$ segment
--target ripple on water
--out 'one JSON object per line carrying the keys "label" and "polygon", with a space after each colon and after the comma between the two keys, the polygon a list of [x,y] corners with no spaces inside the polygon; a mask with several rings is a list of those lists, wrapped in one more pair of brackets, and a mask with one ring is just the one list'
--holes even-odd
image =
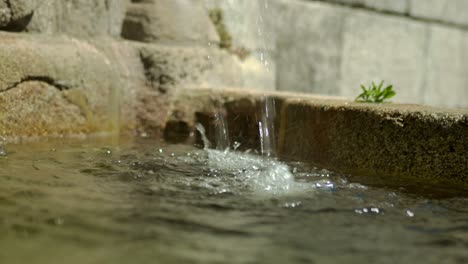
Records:
{"label": "ripple on water", "polygon": [[[28,147],[20,148],[12,146],[8,158],[0,167],[0,258],[9,263],[30,263],[15,261],[23,256],[35,254],[35,263],[59,263],[68,255],[71,263],[153,263],[156,258],[166,263],[304,263],[293,259],[309,259],[313,262],[376,263],[380,255],[406,263],[440,263],[440,258],[450,264],[465,257],[468,234],[466,224],[468,203],[467,199],[437,200],[409,196],[397,189],[390,190],[349,182],[349,178],[332,172],[298,163],[285,163],[239,152],[209,151],[175,145],[165,146],[146,141],[128,146],[109,147],[60,145],[56,151],[42,151]],[[243,256],[245,261],[238,260],[237,256]]]}

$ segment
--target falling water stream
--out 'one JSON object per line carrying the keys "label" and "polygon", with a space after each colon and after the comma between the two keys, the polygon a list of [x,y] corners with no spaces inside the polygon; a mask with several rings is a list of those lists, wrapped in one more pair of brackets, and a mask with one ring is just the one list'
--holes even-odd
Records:
{"label": "falling water stream", "polygon": [[274,158],[276,151],[276,145],[275,124],[274,124],[276,116],[276,110],[274,98],[269,97],[264,95],[264,99],[261,112],[261,119],[258,124],[259,128],[259,135],[261,151],[261,156],[269,158]]}

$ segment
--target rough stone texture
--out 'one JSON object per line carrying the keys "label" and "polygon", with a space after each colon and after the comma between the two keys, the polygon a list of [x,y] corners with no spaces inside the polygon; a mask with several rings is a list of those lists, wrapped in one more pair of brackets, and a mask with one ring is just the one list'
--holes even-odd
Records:
{"label": "rough stone texture", "polygon": [[467,72],[468,66],[468,34],[461,30],[457,29],[449,29],[439,26],[432,26],[429,33],[428,54],[426,62],[425,72],[427,81],[424,86],[424,103],[429,104],[442,104],[447,106],[458,107],[466,106],[468,99],[468,76]]}
{"label": "rough stone texture", "polygon": [[12,31],[19,31],[23,30],[30,21],[33,13],[34,9],[39,2],[35,0],[20,0],[16,1],[4,0],[0,0],[0,6],[2,10],[2,22],[0,23],[0,27]]}
{"label": "rough stone texture", "polygon": [[209,43],[215,44],[219,43],[219,38],[213,25],[208,16],[208,12],[204,8],[201,1],[185,0],[158,0],[156,1],[146,1],[133,3],[129,6],[123,27],[122,36],[127,39],[148,42],[172,42],[198,44],[208,46]]}
{"label": "rough stone texture", "polygon": [[[335,98],[279,93],[271,93],[267,95],[276,99],[277,110],[276,127],[278,154],[285,159],[300,160],[315,163],[347,173],[364,176],[386,177],[386,181],[401,179],[415,179],[427,184],[431,182],[455,182],[468,184],[468,166],[466,149],[468,149],[468,109],[450,110],[414,105],[380,104],[362,104]],[[230,136],[250,148],[259,146],[256,121],[259,117],[259,108],[265,95],[259,92],[235,90],[222,91],[206,89],[188,90],[176,98],[175,105],[189,127],[196,122],[201,122],[210,130],[215,111],[226,111]]]}
{"label": "rough stone texture", "polygon": [[[169,116],[172,105],[172,100],[176,94],[183,93],[187,87],[216,87],[220,88],[228,86],[237,86],[242,84],[241,74],[241,70],[234,57],[222,50],[210,48],[192,48],[181,46],[149,45],[139,44],[140,55],[149,89],[141,93],[139,98],[140,104],[138,117],[142,133],[158,135],[167,122],[173,117]],[[176,110],[174,116],[177,116]]]}
{"label": "rough stone texture", "polygon": [[[0,28],[9,31],[21,32],[22,31],[44,33],[61,33],[81,37],[105,35],[119,36],[121,29],[128,0],[24,0],[10,1],[0,0]],[[12,16],[8,17],[1,14],[8,13],[3,3],[11,3],[6,6]]]}
{"label": "rough stone texture", "polygon": [[54,86],[42,81],[26,81],[19,84],[13,89],[1,93],[0,100],[0,128],[3,136],[10,138],[21,136],[25,137],[42,136],[61,135],[73,133],[89,133],[94,132],[93,126],[88,119],[93,117],[89,111],[83,112],[79,105],[71,103],[67,97],[71,91],[60,91]]}
{"label": "rough stone texture", "polygon": [[373,81],[385,80],[394,84],[398,94],[394,101],[411,103],[422,101],[422,95],[426,85],[424,77],[426,51],[424,47],[427,43],[427,27],[421,23],[405,21],[395,17],[384,17],[366,12],[354,12],[346,21],[346,27],[344,31],[341,71],[341,95],[353,97],[358,93],[360,84],[366,84]]}
{"label": "rough stone texture", "polygon": [[468,18],[467,14],[468,8],[468,1],[464,0],[408,0],[410,4],[410,15],[415,17],[419,17],[431,20],[444,22],[453,23],[463,26],[468,27]]}
{"label": "rough stone texture", "polygon": [[[0,101],[5,102],[0,110],[0,133],[6,137],[62,134],[68,127],[68,133],[90,133],[103,131],[130,130],[137,128],[140,133],[157,134],[161,132],[169,118],[172,95],[183,92],[182,88],[196,86],[219,87],[242,85],[241,70],[237,59],[225,51],[213,48],[147,44],[124,41],[118,41],[108,38],[81,40],[66,36],[54,37],[43,35],[29,35],[6,33],[0,33]],[[60,117],[66,114],[72,115],[59,127],[52,124],[62,122]],[[65,107],[61,115],[48,115],[61,107]],[[45,97],[51,105],[49,110],[46,103],[40,103]],[[17,100],[22,97],[27,104],[18,104]],[[31,116],[32,112],[37,112],[38,119]]]}
{"label": "rough stone texture", "polygon": [[159,90],[165,92],[172,87],[176,86],[180,87],[199,86],[219,87],[232,86],[238,86],[243,82],[239,77],[239,69],[234,58],[225,51],[214,48],[205,48],[201,47],[197,48],[180,46],[152,45],[140,45],[140,55],[145,67],[145,73],[154,88]]}
{"label": "rough stone texture", "polygon": [[3,1],[0,1],[0,28],[3,27],[7,26],[11,19],[11,12],[5,0],[1,0]]}
{"label": "rough stone texture", "polygon": [[[138,85],[144,84],[144,77],[142,73],[139,82],[136,74],[128,74],[122,70],[123,65],[129,69],[137,69],[140,64],[132,65],[135,61],[130,60],[126,54],[134,53],[135,58],[138,53],[124,43],[118,44],[107,38],[90,41],[79,40],[68,37],[52,37],[40,35],[27,35],[0,33],[0,98],[3,109],[0,110],[0,130],[3,136],[14,137],[59,134],[87,133],[105,131],[116,131],[120,127],[128,129],[136,126],[134,119],[128,114],[134,111],[135,99],[132,99],[132,92],[138,89]],[[58,114],[48,114],[57,111],[64,106],[64,113]],[[96,43],[106,43],[101,45],[105,52],[101,51]],[[126,89],[125,83],[136,86]],[[67,114],[72,115],[62,120],[61,117]],[[21,103],[17,102],[22,97]]]}

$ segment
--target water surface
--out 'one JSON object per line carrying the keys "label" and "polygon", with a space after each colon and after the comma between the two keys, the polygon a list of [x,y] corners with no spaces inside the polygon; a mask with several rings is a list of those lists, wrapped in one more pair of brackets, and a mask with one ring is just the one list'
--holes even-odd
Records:
{"label": "water surface", "polygon": [[381,185],[377,187],[367,186],[349,177],[298,163],[284,164],[247,155],[201,150],[189,146],[171,145],[149,140],[125,140],[118,142],[90,140],[86,141],[57,141],[6,146],[7,156],[0,156],[0,263],[188,263],[468,263],[468,199],[461,197],[435,199],[433,195],[416,194]]}

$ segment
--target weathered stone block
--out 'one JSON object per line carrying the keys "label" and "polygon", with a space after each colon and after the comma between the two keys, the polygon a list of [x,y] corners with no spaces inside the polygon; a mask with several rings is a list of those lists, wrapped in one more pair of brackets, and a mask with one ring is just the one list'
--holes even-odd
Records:
{"label": "weathered stone block", "polygon": [[[29,35],[0,33],[0,97],[0,131],[5,136],[29,136],[82,133],[89,133],[103,131],[118,131],[119,127],[128,128],[135,127],[135,103],[136,99],[133,91],[144,85],[144,77],[142,73],[140,78],[135,74],[127,74],[122,67],[126,67],[130,71],[139,69],[140,62],[128,59],[130,56],[137,57],[138,52],[132,47],[122,44],[118,44],[111,39],[97,39],[93,41],[84,41],[64,36],[58,37],[53,37],[42,35]],[[130,84],[135,86],[129,87],[124,84]]]}
{"label": "weathered stone block", "polygon": [[219,38],[211,21],[208,16],[208,12],[204,8],[201,1],[181,0],[160,0],[156,1],[148,1],[133,3],[129,6],[122,30],[122,36],[127,39],[148,42],[172,42],[196,44],[201,44],[206,46],[210,43],[214,44],[219,43]]}
{"label": "weathered stone block", "polygon": [[240,70],[238,62],[226,51],[215,48],[191,47],[168,45],[139,45],[141,59],[145,68],[145,73],[153,88],[164,93],[175,87],[202,86],[215,87],[238,86],[243,82],[240,77]]}
{"label": "weathered stone block", "polygon": [[468,33],[462,30],[446,28],[448,27],[432,25],[430,28],[430,36],[428,46],[427,64],[425,68],[426,74],[426,83],[423,95],[424,103],[434,105],[452,107],[468,107],[468,48]]}
{"label": "weathered stone block", "polygon": [[225,112],[231,142],[235,140],[254,149],[259,147],[258,127],[256,119],[260,112],[265,96],[275,100],[278,115],[275,120],[277,151],[279,157],[310,162],[353,175],[370,176],[371,180],[383,179],[387,182],[393,182],[399,185],[410,180],[427,184],[431,182],[440,184],[444,182],[468,184],[468,165],[466,161],[468,113],[467,109],[455,109],[449,110],[419,105],[373,104],[358,103],[330,97],[296,94],[271,93],[233,89],[227,90],[198,89],[186,91],[175,98],[177,109],[192,118],[188,123],[192,132],[195,122],[203,122],[208,132],[213,125],[214,113],[221,111]]}
{"label": "weathered stone block", "polygon": [[[164,127],[167,121],[174,117],[168,115],[172,106],[172,100],[175,95],[185,92],[185,88],[204,87],[213,87],[222,88],[228,86],[241,86],[242,82],[241,70],[238,63],[233,56],[224,51],[217,48],[194,47],[147,44],[137,44],[140,51],[140,55],[149,89],[142,91],[139,96],[138,119],[140,124],[141,132],[148,134],[158,134]],[[174,111],[176,116],[179,111]]]}
{"label": "weathered stone block", "polygon": [[397,93],[394,101],[412,103],[422,103],[422,89],[425,84],[424,77],[424,71],[426,52],[424,48],[427,42],[427,26],[421,23],[410,21],[396,17],[383,16],[362,11],[354,13],[348,17],[344,32],[341,71],[341,94],[347,96],[356,96],[360,91],[359,85],[375,81],[384,80],[395,85]]}
{"label": "weathered stone block", "polygon": [[[7,7],[11,15],[9,19],[4,15],[1,14],[7,12],[0,4],[0,28],[9,31],[14,31],[18,32],[23,31],[43,33],[62,33],[75,36],[87,36],[108,35],[119,36],[128,0],[114,0],[110,1],[94,0],[19,0],[17,1],[9,1]],[[7,20],[9,22],[1,22]]]}
{"label": "weathered stone block", "polygon": [[410,15],[412,16],[425,18],[431,20],[435,20],[463,25],[468,27],[468,1],[464,0],[410,0]]}

